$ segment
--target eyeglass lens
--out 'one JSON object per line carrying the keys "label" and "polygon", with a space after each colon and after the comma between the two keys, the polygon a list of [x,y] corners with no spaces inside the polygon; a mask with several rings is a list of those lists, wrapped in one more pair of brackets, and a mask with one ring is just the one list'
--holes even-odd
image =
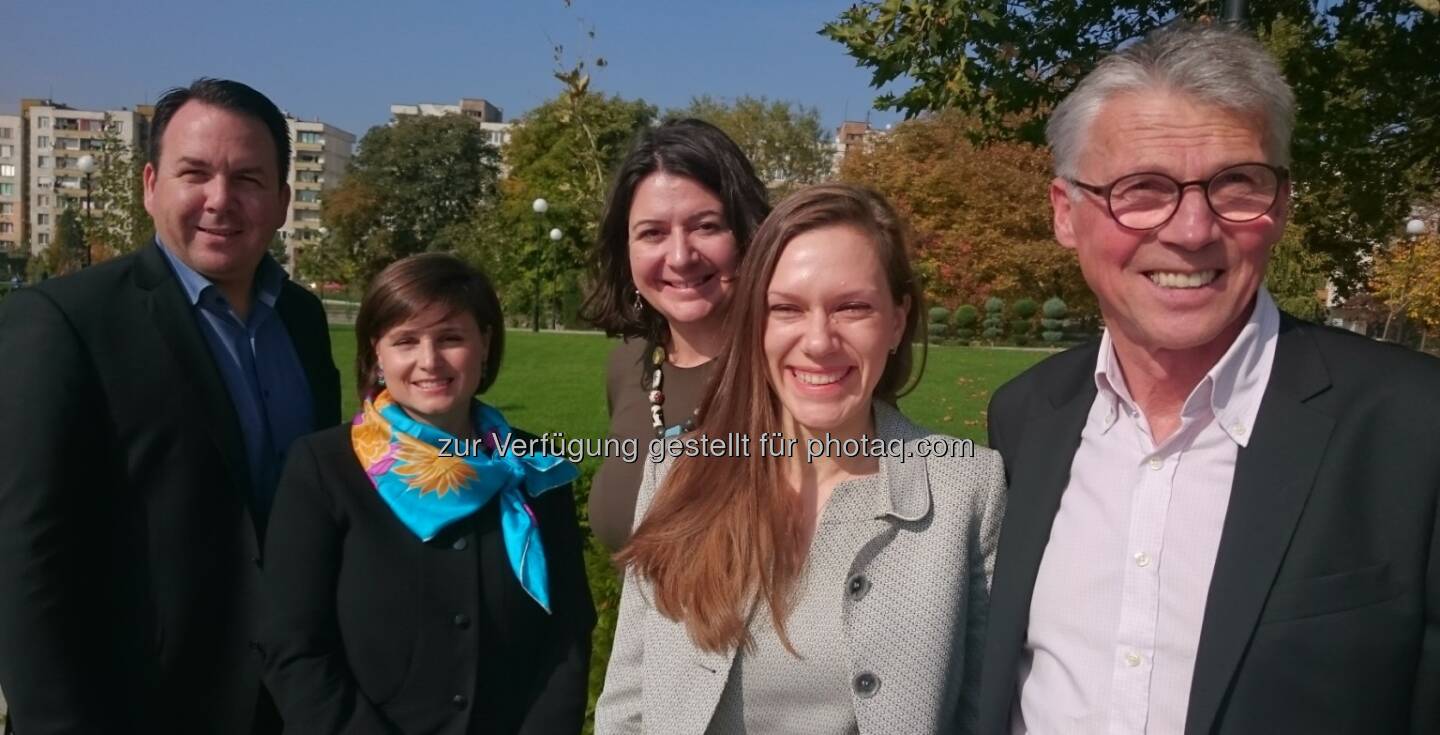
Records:
{"label": "eyeglass lens", "polygon": [[[1274,169],[1258,164],[1244,164],[1222,170],[1209,180],[1205,192],[1210,208],[1218,217],[1233,222],[1243,222],[1256,219],[1271,210],[1278,191],[1278,178]],[[1112,214],[1120,224],[1130,228],[1143,229],[1158,226],[1168,220],[1178,206],[1182,194],[1180,184],[1167,176],[1154,173],[1144,173],[1123,177],[1111,187],[1109,203]]]}

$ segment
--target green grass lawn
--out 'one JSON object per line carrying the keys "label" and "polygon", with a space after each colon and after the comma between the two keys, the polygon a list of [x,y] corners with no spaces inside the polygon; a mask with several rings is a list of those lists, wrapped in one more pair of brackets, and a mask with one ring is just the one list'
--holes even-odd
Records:
{"label": "green grass lawn", "polygon": [[[504,361],[497,381],[484,400],[502,411],[511,423],[534,433],[562,431],[571,436],[604,437],[608,423],[605,401],[605,364],[615,342],[600,335],[539,333],[507,331]],[[911,419],[930,429],[985,443],[984,412],[992,390],[1046,356],[1048,352],[962,347],[932,346],[929,350],[923,375],[915,390],[901,400],[901,408]],[[331,327],[334,358],[341,371],[343,414],[351,417],[358,408],[354,375],[355,341],[352,327]]]}

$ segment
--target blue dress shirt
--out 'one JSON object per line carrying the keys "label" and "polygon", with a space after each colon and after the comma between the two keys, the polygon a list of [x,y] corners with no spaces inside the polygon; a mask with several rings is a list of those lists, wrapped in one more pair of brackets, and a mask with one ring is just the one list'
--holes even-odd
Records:
{"label": "blue dress shirt", "polygon": [[173,255],[157,238],[156,243],[178,278],[229,393],[240,424],[252,486],[253,508],[262,522],[267,517],[288,448],[296,438],[315,431],[312,395],[306,374],[285,325],[273,308],[287,277],[283,269],[268,253],[257,268],[252,290],[252,302],[247,319],[241,321],[218,286]]}

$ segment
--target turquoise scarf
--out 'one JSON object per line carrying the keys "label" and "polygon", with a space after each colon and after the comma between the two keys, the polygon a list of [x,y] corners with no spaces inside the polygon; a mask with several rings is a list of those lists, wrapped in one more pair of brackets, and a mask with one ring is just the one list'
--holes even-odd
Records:
{"label": "turquoise scarf", "polygon": [[383,500],[397,516],[422,542],[432,540],[442,529],[477,512],[497,496],[504,541],[511,568],[525,591],[549,613],[550,605],[547,567],[536,517],[525,500],[572,481],[579,475],[575,466],[563,458],[547,454],[499,452],[497,448],[511,446],[512,430],[499,411],[476,400],[471,408],[478,441],[463,440],[433,426],[414,420],[384,391],[366,400],[351,429],[352,447]]}

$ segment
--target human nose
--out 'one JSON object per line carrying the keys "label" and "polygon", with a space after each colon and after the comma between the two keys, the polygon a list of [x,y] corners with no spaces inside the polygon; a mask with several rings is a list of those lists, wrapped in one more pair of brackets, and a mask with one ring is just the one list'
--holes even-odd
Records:
{"label": "human nose", "polygon": [[829,353],[834,347],[835,341],[834,326],[828,314],[823,310],[816,310],[806,321],[802,347],[803,351],[809,356],[818,357]]}
{"label": "human nose", "polygon": [[1218,218],[1214,213],[1209,204],[1204,183],[1191,183],[1181,189],[1175,212],[1160,230],[1158,234],[1161,241],[1167,244],[1190,250],[1199,249],[1218,239]]}
{"label": "human nose", "polygon": [[208,211],[222,211],[227,208],[232,194],[230,184],[224,176],[211,176],[205,187],[205,206]]}
{"label": "human nose", "polygon": [[666,264],[674,269],[686,266],[696,259],[696,251],[690,240],[690,236],[685,228],[677,228],[672,233],[666,244]]}
{"label": "human nose", "polygon": [[437,346],[433,340],[426,339],[420,341],[416,355],[417,367],[432,372],[439,362],[439,354]]}

